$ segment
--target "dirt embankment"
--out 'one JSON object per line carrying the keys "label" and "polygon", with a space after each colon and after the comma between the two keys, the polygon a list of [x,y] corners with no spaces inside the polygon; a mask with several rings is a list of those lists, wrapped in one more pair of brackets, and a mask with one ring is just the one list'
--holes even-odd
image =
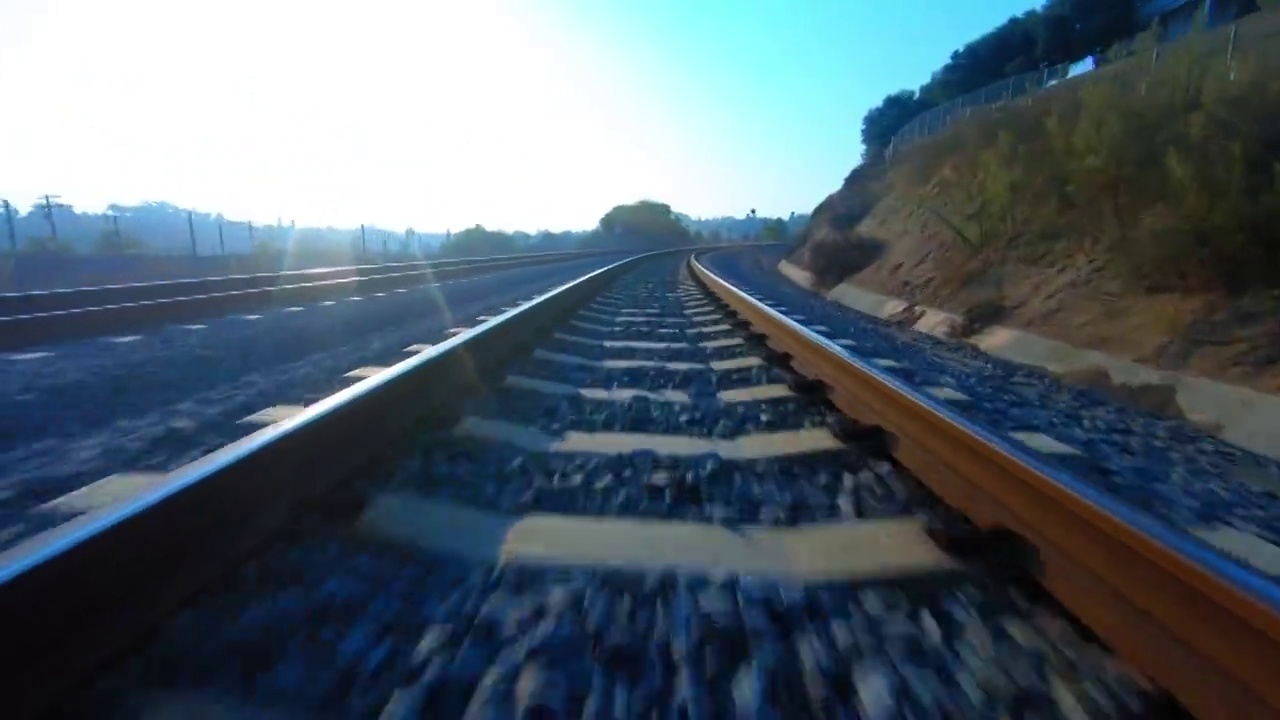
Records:
{"label": "dirt embankment", "polygon": [[[996,323],[1164,370],[1189,373],[1269,393],[1280,393],[1280,124],[1280,12],[1264,12],[1240,23],[1231,64],[1225,61],[1230,29],[1226,27],[1162,49],[1154,67],[1149,52],[1066,82],[1034,98],[979,113],[936,136],[899,152],[889,165],[855,168],[841,188],[815,208],[809,231],[790,259],[828,289],[844,281],[879,293],[954,312],[966,320],[961,336]],[[1094,386],[1107,381],[1087,373],[1071,379]],[[1167,398],[1154,398],[1152,405],[1168,405]]]}

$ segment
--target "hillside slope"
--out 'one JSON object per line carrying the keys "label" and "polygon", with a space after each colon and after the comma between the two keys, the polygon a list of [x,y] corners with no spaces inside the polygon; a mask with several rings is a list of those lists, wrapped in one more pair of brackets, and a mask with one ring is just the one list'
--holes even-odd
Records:
{"label": "hillside slope", "polygon": [[1280,12],[1264,12],[1239,23],[1233,64],[1227,65],[1228,27],[1162,49],[1154,68],[1149,52],[1066,82],[1038,96],[974,115],[939,135],[899,152],[890,165],[856,167],[841,188],[819,204],[792,260],[829,287],[846,280],[870,290],[966,315],[969,333],[995,322],[1163,369],[1188,372],[1272,393],[1280,392],[1280,127],[1273,121],[1280,108]]}

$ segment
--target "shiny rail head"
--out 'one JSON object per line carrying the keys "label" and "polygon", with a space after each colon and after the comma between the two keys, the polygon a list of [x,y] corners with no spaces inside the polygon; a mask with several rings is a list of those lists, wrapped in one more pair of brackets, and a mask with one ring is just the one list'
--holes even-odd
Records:
{"label": "shiny rail head", "polygon": [[167,473],[164,481],[125,502],[84,515],[30,538],[0,554],[0,588],[26,572],[156,506],[168,498],[245,459],[267,446],[306,432],[309,427],[343,407],[367,397],[406,375],[420,371],[505,325],[540,315],[545,306],[626,265],[664,254],[690,251],[683,249],[639,254],[610,264],[542,294],[525,304],[507,311],[402,361],[373,376],[324,398],[288,419],[262,429]]}
{"label": "shiny rail head", "polygon": [[[134,301],[112,305],[90,306],[50,311],[33,314],[0,317],[0,321],[26,321],[79,315],[92,312],[99,312],[139,307],[160,306],[168,303],[213,301],[222,298],[267,296],[288,291],[298,292],[308,289],[316,289],[349,285],[357,285],[361,282],[371,280],[389,281],[399,278],[415,277],[421,274],[421,270],[381,274],[375,278],[347,277],[323,280],[310,280],[287,285],[259,288],[241,289],[194,295],[187,295]],[[460,270],[468,266],[437,268],[443,270]],[[172,281],[175,286],[187,281]],[[484,263],[480,267],[489,267],[491,263]],[[495,264],[507,264],[503,261]]]}
{"label": "shiny rail head", "polygon": [[1137,530],[1165,548],[1247,594],[1276,614],[1280,614],[1280,586],[1265,576],[1186,532],[1171,526],[1141,510],[1122,502],[1060,468],[1052,465],[967,419],[941,401],[931,397],[807,327],[753,298],[707,268],[699,259],[704,253],[698,253],[689,260],[696,277],[707,276],[719,282],[734,298],[827,352],[834,355],[897,392],[914,404],[940,417],[1019,464],[1026,467],[1117,520]]}
{"label": "shiny rail head", "polygon": [[[351,285],[356,286],[370,281],[386,282],[398,279],[412,278],[435,271],[444,272],[455,272],[473,267],[498,269],[527,260],[548,260],[530,255],[517,260],[495,259],[484,261],[477,260],[472,266],[450,260],[448,267],[430,267],[398,272],[391,272],[369,277],[353,276],[319,280],[300,277],[293,284],[228,290],[201,294],[134,300],[117,304],[97,305],[45,311],[33,314],[0,316],[0,328],[4,323],[37,322],[41,320],[83,316],[90,313],[100,313],[134,308],[157,307],[175,303],[201,303],[233,298],[267,297],[286,292],[298,292]],[[183,281],[163,281],[152,284],[176,287],[197,284],[204,281]],[[135,286],[105,286],[101,288],[88,288],[92,291],[130,288]],[[294,274],[305,276],[310,272],[321,274],[317,271],[298,271]],[[56,292],[80,292],[76,291],[47,291],[46,295]],[[10,295],[11,298],[21,298],[27,295]],[[593,253],[597,255],[616,254],[604,252]],[[230,278],[215,278],[215,280],[234,279]]]}

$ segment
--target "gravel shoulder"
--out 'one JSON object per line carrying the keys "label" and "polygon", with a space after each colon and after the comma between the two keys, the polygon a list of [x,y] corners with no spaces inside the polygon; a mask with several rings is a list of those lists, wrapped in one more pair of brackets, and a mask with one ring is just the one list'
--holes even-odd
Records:
{"label": "gravel shoulder", "polygon": [[919,388],[942,388],[952,393],[949,407],[997,434],[1013,438],[1049,464],[1056,465],[1162,521],[1193,534],[1253,570],[1280,579],[1280,564],[1273,559],[1280,550],[1280,462],[1217,439],[1187,422],[1159,417],[1112,401],[1091,390],[1067,385],[1045,371],[992,356],[962,341],[935,337],[859,312],[794,285],[776,270],[784,250],[747,249],[711,252],[705,259],[710,269],[771,303],[774,308],[841,344],[850,353]]}

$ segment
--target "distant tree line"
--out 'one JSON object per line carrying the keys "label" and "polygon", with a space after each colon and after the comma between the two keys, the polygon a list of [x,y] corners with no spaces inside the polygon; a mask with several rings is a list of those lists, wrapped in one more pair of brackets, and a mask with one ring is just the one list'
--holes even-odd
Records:
{"label": "distant tree line", "polygon": [[[779,222],[787,235],[796,235],[808,224],[809,215],[792,213],[786,218],[770,218],[758,216],[754,209],[742,217],[725,216],[709,218],[694,218],[677,212],[677,217],[693,231],[702,234],[709,244],[759,237],[766,232],[772,235],[779,227]],[[772,226],[773,230],[767,229]]]}
{"label": "distant tree line", "polygon": [[647,200],[612,208],[602,217],[595,228],[585,231],[502,232],[478,225],[453,233],[420,233],[410,229],[395,231],[369,226],[358,228],[300,228],[281,220],[269,225],[229,220],[221,215],[189,210],[164,202],[149,202],[134,206],[110,205],[104,213],[78,213],[69,205],[41,201],[25,212],[10,211],[8,218],[0,215],[0,245],[8,242],[10,224],[17,252],[47,255],[283,255],[338,262],[364,257],[402,260],[429,256],[466,257],[603,248],[668,247],[767,238],[780,241],[796,232],[807,222],[809,216],[770,219],[757,217],[754,210],[741,218],[726,217],[699,220],[674,211],[666,204]]}
{"label": "distant tree line", "polygon": [[1137,0],[1048,0],[1043,6],[1013,17],[994,29],[952,53],[948,62],[917,90],[903,90],[890,94],[864,117],[861,129],[865,161],[882,157],[894,135],[917,115],[1008,77],[1097,55],[1119,42],[1140,32]]}
{"label": "distant tree line", "polygon": [[442,256],[453,257],[495,255],[533,252],[548,252],[583,249],[656,249],[694,245],[714,245],[747,240],[782,242],[801,231],[809,218],[791,213],[790,218],[759,218],[753,210],[744,218],[725,217],[699,220],[675,211],[667,204],[649,200],[634,203],[616,206],[603,215],[594,229],[588,231],[570,232],[509,233],[488,229],[481,224],[447,236],[438,249]]}

